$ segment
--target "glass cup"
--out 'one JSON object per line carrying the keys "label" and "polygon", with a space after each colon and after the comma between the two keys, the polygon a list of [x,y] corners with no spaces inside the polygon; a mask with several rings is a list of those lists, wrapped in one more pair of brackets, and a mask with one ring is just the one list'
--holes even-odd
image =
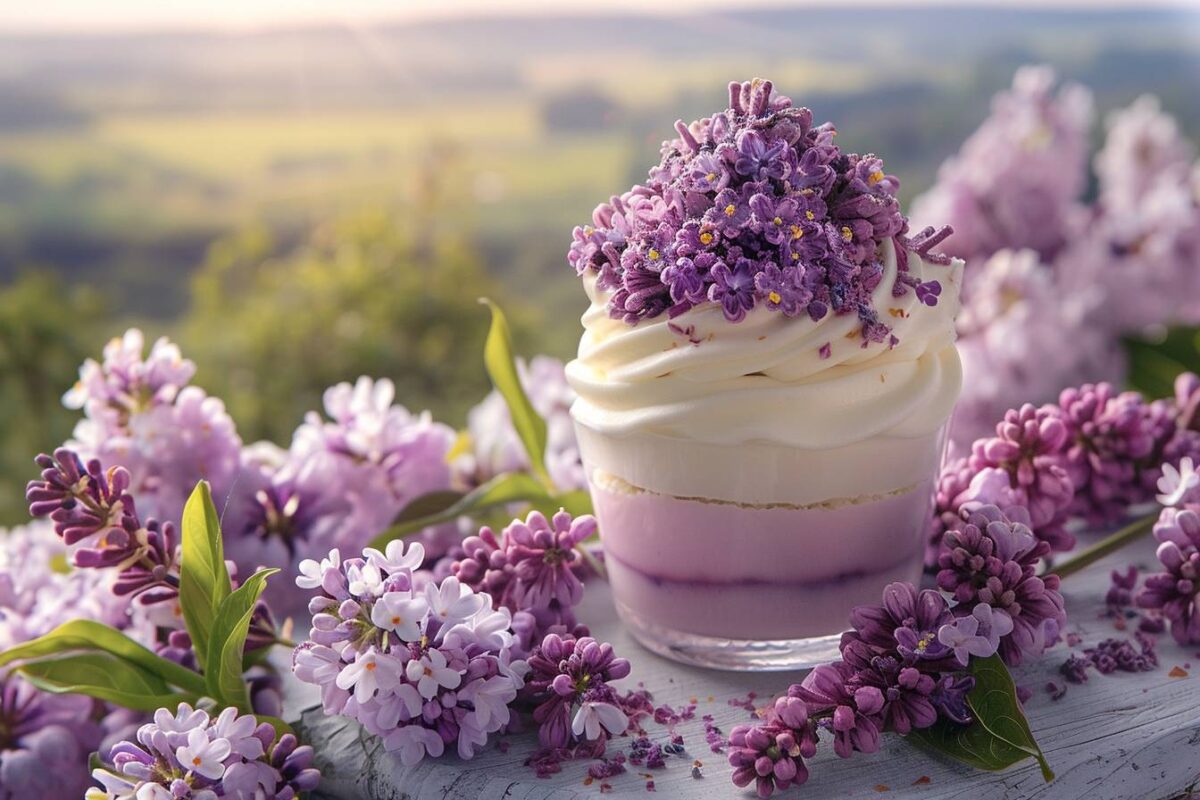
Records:
{"label": "glass cup", "polygon": [[605,552],[605,561],[618,614],[635,637],[649,649],[674,660],[708,667],[744,670],[784,670],[811,666],[837,656],[839,640],[853,606],[878,602],[884,586],[892,581],[920,581],[935,481],[945,449],[945,426],[918,437],[878,436],[831,449],[809,449],[764,442],[728,446],[649,433],[618,435],[597,431],[576,420],[576,428]]}

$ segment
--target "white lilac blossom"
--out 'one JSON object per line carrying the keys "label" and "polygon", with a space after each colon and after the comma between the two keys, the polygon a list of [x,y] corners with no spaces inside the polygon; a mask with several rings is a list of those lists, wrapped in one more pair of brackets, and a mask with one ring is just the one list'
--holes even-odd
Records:
{"label": "white lilac blossom", "polygon": [[950,232],[929,227],[912,237],[896,196],[899,184],[876,156],[842,152],[834,141],[836,132],[830,123],[814,126],[812,112],[775,93],[769,80],[729,83],[729,108],[689,124],[675,122],[677,138],[663,143],[661,163],[650,170],[647,181],[597,207],[590,224],[574,228],[568,259],[579,275],[594,275],[597,289],[608,292],[608,314],[629,324],[666,314],[673,317],[704,303],[720,305],[727,321],[738,322],[759,305],[792,318],[803,314],[817,321],[829,313],[858,316],[862,343],[897,343],[887,322],[877,315],[870,296],[883,279],[882,243],[893,241],[899,270],[891,290],[896,297],[913,290],[924,305],[935,305],[941,288],[937,281],[920,282],[908,272],[908,253],[916,253],[930,263],[949,264],[948,258],[930,253]]}
{"label": "white lilac blossom", "polygon": [[1156,183],[1165,178],[1182,177],[1185,182],[1195,154],[1193,146],[1183,137],[1175,120],[1162,111],[1158,98],[1145,94],[1129,106],[1110,115],[1106,121],[1107,132],[1103,148],[1097,153],[1094,164],[1099,186],[1100,200],[1107,211],[1122,213],[1133,211],[1151,192]]}
{"label": "white lilac blossom", "polygon": [[[316,468],[332,483],[324,488],[328,495],[343,497],[351,506],[355,524],[348,526],[338,546],[355,552],[388,527],[409,502],[430,492],[455,488],[450,456],[457,435],[449,426],[433,421],[428,412],[413,414],[395,402],[395,387],[391,380],[360,377],[355,384],[341,383],[327,389],[323,399],[327,419],[312,411],[295,433],[289,456],[297,460],[328,459],[333,463]],[[427,529],[421,536],[431,559],[462,539],[457,527],[452,524]]]}
{"label": "white lilac blossom", "polygon": [[188,384],[196,371],[193,363],[183,358],[177,346],[161,337],[145,356],[143,334],[134,328],[106,345],[102,362],[88,359],[81,368],[79,380],[63,398],[66,407],[83,409],[85,416],[77,425],[68,447],[78,452],[84,461],[95,458],[107,464],[121,464],[129,471],[132,491],[138,496],[144,514],[165,521],[179,521],[185,500],[201,478],[210,481],[218,498],[227,492],[237,471],[241,443],[234,424],[221,401]]}
{"label": "white lilac blossom", "polygon": [[1160,493],[1156,495],[1156,500],[1162,505],[1168,507],[1182,506],[1188,504],[1200,505],[1200,474],[1190,456],[1184,456],[1177,467],[1170,463],[1163,463],[1162,473],[1157,482],[1157,488]]}
{"label": "white lilac blossom", "polygon": [[506,608],[494,609],[490,595],[477,593],[452,576],[420,588],[414,583],[414,570],[426,558],[422,545],[394,541],[383,551],[367,549],[361,557],[343,559],[336,548],[322,562],[303,561],[296,582],[302,589],[320,589],[308,606],[313,616],[309,638],[294,651],[293,669],[299,680],[320,686],[324,711],[354,718],[408,765],[440,754],[453,747],[462,758],[472,758],[485,744],[489,736],[510,724],[510,706],[523,684],[527,663],[512,657],[512,616]]}
{"label": "white lilac blossom", "polygon": [[[563,362],[548,356],[539,355],[532,358],[527,366],[523,360],[516,361],[521,384],[536,411],[546,421],[547,433],[545,461],[551,479],[559,490],[585,489],[586,481],[569,409],[576,396],[566,381]],[[470,454],[462,469],[471,476],[472,483],[480,484],[501,473],[530,470],[529,460],[513,426],[506,402],[497,391],[493,390],[469,412],[467,426],[470,439]]]}
{"label": "white lilac blossom", "polygon": [[104,755],[107,766],[94,770],[93,777],[102,786],[88,790],[85,800],[217,800],[224,797],[252,800],[291,800],[316,787],[321,775],[312,765],[313,752],[310,746],[299,746],[294,734],[285,734],[276,741],[275,728],[249,715],[239,716],[235,708],[225,708],[215,719],[206,711],[182,703],[174,710],[159,708],[151,721],[138,728],[135,741],[120,741]]}

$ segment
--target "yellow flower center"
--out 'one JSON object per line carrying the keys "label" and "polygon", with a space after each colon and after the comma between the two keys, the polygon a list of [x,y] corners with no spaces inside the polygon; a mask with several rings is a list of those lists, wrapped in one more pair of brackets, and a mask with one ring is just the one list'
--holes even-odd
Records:
{"label": "yellow flower center", "polygon": [[717,178],[717,173],[711,172],[706,174],[706,181],[710,182],[714,182]]}
{"label": "yellow flower center", "polygon": [[398,616],[393,616],[391,619],[392,625],[396,625],[400,624],[401,620],[402,619]]}
{"label": "yellow flower center", "polygon": [[773,223],[777,226],[781,226],[783,221],[782,220],[779,216],[777,216],[773,218]]}
{"label": "yellow flower center", "polygon": [[792,224],[790,228],[793,239],[800,239],[804,234],[803,229],[798,225]]}
{"label": "yellow flower center", "polygon": [[873,186],[879,182],[884,179],[884,175],[881,171],[877,170],[869,174],[868,179],[868,183]]}
{"label": "yellow flower center", "polygon": [[733,204],[728,204],[724,209],[724,213],[728,216],[733,216],[736,211],[736,206]]}
{"label": "yellow flower center", "polygon": [[844,225],[841,229],[841,235],[843,239],[847,242],[852,241],[853,237],[853,233],[851,229]]}
{"label": "yellow flower center", "polygon": [[194,766],[199,767],[202,763],[202,759],[199,757],[193,757],[192,762]]}
{"label": "yellow flower center", "polygon": [[800,257],[798,253],[794,252],[792,253],[791,254],[791,260],[796,261],[798,261]]}
{"label": "yellow flower center", "polygon": [[811,221],[815,219],[815,214],[810,209],[805,212],[807,220]]}
{"label": "yellow flower center", "polygon": [[713,234],[706,231],[700,234],[699,239],[702,244],[707,245],[711,244],[714,238]]}
{"label": "yellow flower center", "polygon": [[652,248],[649,250],[648,257],[653,261],[657,261],[660,257],[660,253],[656,249]]}
{"label": "yellow flower center", "polygon": [[369,671],[373,671],[377,668],[377,664],[374,662],[370,662],[365,665],[365,668]]}
{"label": "yellow flower center", "polygon": [[770,302],[777,305],[780,304],[782,299],[780,293],[773,291],[768,294],[768,298]]}

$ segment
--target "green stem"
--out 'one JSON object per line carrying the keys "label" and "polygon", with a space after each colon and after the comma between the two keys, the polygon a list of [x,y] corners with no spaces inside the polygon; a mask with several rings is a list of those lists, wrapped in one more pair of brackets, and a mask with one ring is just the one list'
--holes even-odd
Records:
{"label": "green stem", "polygon": [[604,565],[589,552],[584,541],[574,548],[579,553],[581,557],[596,573],[602,580],[607,580],[607,573]]}
{"label": "green stem", "polygon": [[1157,511],[1131,523],[1093,545],[1081,551],[1057,565],[1050,567],[1047,572],[1055,574],[1061,578],[1065,578],[1084,569],[1108,555],[1139,539],[1152,530],[1153,526],[1159,515]]}

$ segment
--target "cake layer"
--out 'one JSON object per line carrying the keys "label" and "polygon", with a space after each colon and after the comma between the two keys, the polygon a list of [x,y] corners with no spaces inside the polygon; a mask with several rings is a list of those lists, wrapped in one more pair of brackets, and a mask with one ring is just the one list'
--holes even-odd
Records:
{"label": "cake layer", "polygon": [[[839,584],[858,577],[891,574],[900,564],[904,573],[921,562],[932,491],[932,477],[918,482],[905,490],[875,498],[860,498],[840,505],[803,508],[785,506],[755,507],[682,498],[632,490],[604,477],[592,482],[592,497],[607,558],[655,583],[673,582],[695,586],[738,586],[754,590],[775,585],[807,585],[811,591],[836,590]],[[878,582],[876,591],[888,581]]]}

